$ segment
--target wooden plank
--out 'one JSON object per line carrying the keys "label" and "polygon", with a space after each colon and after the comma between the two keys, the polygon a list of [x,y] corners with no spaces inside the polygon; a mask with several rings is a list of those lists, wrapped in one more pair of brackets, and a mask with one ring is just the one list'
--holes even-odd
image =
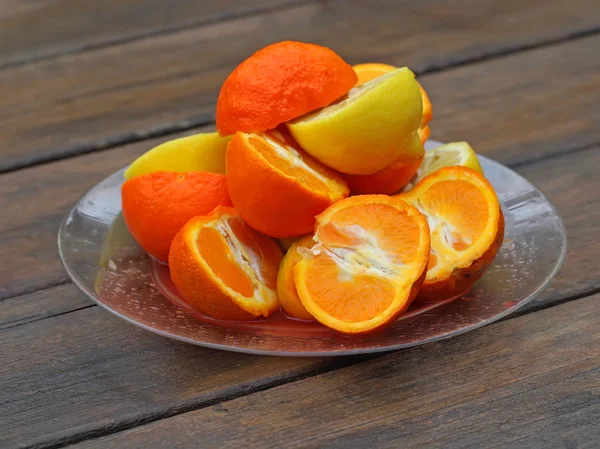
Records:
{"label": "wooden plank", "polygon": [[[229,394],[263,388],[278,382],[337,367],[328,361],[299,362],[290,372],[287,365],[271,365],[262,358],[210,352],[208,358],[203,349],[195,349],[148,334],[116,319],[96,307],[80,310],[90,302],[71,283],[0,302],[0,337],[3,341],[4,367],[0,367],[0,391],[12,392],[0,404],[0,423],[8,421],[7,441],[29,444],[53,441],[78,441],[86,435],[108,432],[189,409],[194,409],[226,398]],[[583,191],[594,191],[599,187],[593,172],[600,162],[599,147],[524,167],[527,176],[543,188],[557,204],[566,221],[570,239],[570,249],[566,264],[550,291],[525,310],[555,303],[598,287],[597,265],[593,261],[598,249],[597,241],[599,217],[598,196],[577,194]],[[37,266],[60,274],[60,268],[49,237],[42,234],[37,242]],[[52,165],[68,165],[79,159],[80,167],[102,165],[99,156],[108,152],[73,159],[30,169],[35,172],[42,170],[60,178],[68,169],[52,169]],[[225,391],[216,389],[224,379],[233,379],[240,366],[259,364],[254,373],[264,372],[264,378],[247,380],[243,372],[239,376],[239,384],[224,384]],[[193,381],[194,374],[189,374],[206,359],[213,367],[213,357],[226,358],[199,383]],[[15,264],[21,259],[17,255],[23,243],[17,239],[12,253],[5,256]],[[209,394],[202,389],[206,381],[216,390]],[[38,176],[41,185],[52,185],[45,176]],[[163,375],[159,371],[172,364],[177,366]],[[38,204],[53,203],[45,196]],[[52,361],[68,361],[66,367]],[[135,149],[122,149],[124,156]],[[40,395],[28,395],[32,391],[42,391]],[[45,195],[32,189],[31,195]],[[30,277],[48,275],[43,271]],[[183,351],[183,355],[173,355],[174,351]],[[517,346],[523,343],[518,335]],[[0,436],[5,434],[0,424]]]}
{"label": "wooden plank", "polygon": [[0,330],[23,325],[58,315],[69,313],[74,311],[93,306],[93,303],[83,294],[71,284],[64,285],[38,291],[29,295],[10,298],[0,302]]}
{"label": "wooden plank", "polygon": [[[319,2],[124,44],[12,68],[0,72],[0,134],[4,137],[0,150],[0,171],[11,170],[31,164],[104,148],[210,121],[220,85],[232,68],[258,48],[280,39],[296,39],[329,45],[353,63],[375,60],[409,66],[421,72],[567,37],[600,26],[600,15],[595,0],[573,0],[566,13],[563,0],[537,0],[533,2],[485,0],[470,0],[459,7],[430,0],[417,3],[406,1],[353,2]],[[598,58],[589,57],[600,42],[600,38],[592,37],[550,49],[541,49],[506,58],[492,71],[482,70],[480,66],[455,72],[455,76],[465,75],[464,79],[428,77],[426,83],[435,105],[444,103],[434,124],[434,136],[445,138],[458,123],[469,123],[469,133],[460,133],[460,138],[475,138],[477,143],[484,141],[471,134],[488,130],[493,122],[522,120],[537,124],[524,135],[513,132],[513,139],[524,139],[531,134],[540,147],[573,129],[590,128],[589,139],[584,133],[577,144],[598,138],[596,103],[578,96],[597,90]],[[455,104],[448,94],[449,79],[452,87],[467,88],[470,96]],[[541,97],[560,100],[562,108],[548,108],[538,121],[538,109]],[[518,102],[504,102],[503,98],[518,87],[521,94]],[[541,132],[557,122],[567,122],[548,134]],[[540,76],[540,66],[553,77]],[[525,86],[531,90],[527,95],[521,89]],[[480,110],[482,105],[487,107],[485,115]],[[528,86],[526,79],[536,80]]]}
{"label": "wooden plank", "polygon": [[600,338],[600,296],[595,296],[489,326],[467,335],[417,348],[393,353],[384,357],[195,411],[73,446],[78,449],[117,447],[125,449],[191,447],[199,444],[203,447],[236,448],[320,447],[335,448],[441,447],[446,448],[490,448],[505,447],[534,448],[597,447],[600,437]]}
{"label": "wooden plank", "polygon": [[[351,361],[343,359],[316,359],[260,357],[207,349],[163,338],[127,324],[98,307],[92,307],[1,330],[2,340],[2,363],[0,367],[0,446],[4,449],[68,441],[71,436],[104,431],[134,422],[138,423],[223,400],[296,378],[336,368]],[[60,306],[62,295],[75,306],[80,307],[81,295],[73,284],[63,286],[44,290],[23,299],[23,304],[35,300],[44,308],[51,304],[52,309]],[[22,318],[31,315],[31,310],[24,314],[19,304],[12,304]],[[4,320],[7,314],[0,312]]]}
{"label": "wooden plank", "polygon": [[600,87],[600,60],[589,56],[595,53],[594,48],[600,44],[600,35],[533,51],[525,52],[423,77],[422,81],[434,104],[434,118],[431,125],[433,139],[447,142],[467,140],[480,152],[506,163],[516,164],[559,153],[596,144],[600,141],[600,109],[597,104]]}
{"label": "wooden plank", "polygon": [[[107,175],[121,168],[152,147],[177,136],[170,136],[159,139],[148,140],[115,149],[44,165],[0,176],[0,210],[4,211],[3,218],[0,222],[0,247],[5,250],[5,257],[0,258],[0,299],[34,291],[38,289],[66,282],[68,278],[59,261],[56,246],[56,235],[62,218],[82,193]],[[215,128],[208,127],[181,134],[186,135],[192,132],[211,131]]]}
{"label": "wooden plank", "polygon": [[100,2],[89,0],[49,0],[33,2],[24,2],[16,0],[0,0],[0,68],[39,59],[142,38],[214,21],[228,20],[234,17],[248,15],[266,9],[299,3],[292,0],[254,0],[250,6],[245,0],[200,1],[174,0],[167,2],[160,0],[107,0]]}
{"label": "wooden plank", "polygon": [[600,147],[596,146],[588,150],[570,154],[520,168],[517,171],[541,189],[557,209],[566,226],[568,244],[565,263],[558,275],[546,292],[530,304],[528,308],[534,308],[553,303],[562,299],[593,292],[600,290],[600,279],[596,255],[600,249],[600,196],[598,192],[600,188],[600,181],[597,175],[597,169],[600,165]]}

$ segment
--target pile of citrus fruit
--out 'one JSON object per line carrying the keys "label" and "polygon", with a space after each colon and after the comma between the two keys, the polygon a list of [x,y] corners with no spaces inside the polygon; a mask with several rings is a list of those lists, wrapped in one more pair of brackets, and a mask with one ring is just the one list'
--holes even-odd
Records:
{"label": "pile of citrus fruit", "polygon": [[194,135],[164,143],[138,158],[126,171],[122,194],[123,215],[131,232],[143,249],[156,259],[168,262],[172,280],[187,303],[200,313],[220,320],[247,320],[270,315],[280,310],[291,318],[317,321],[341,333],[360,334],[383,328],[407,310],[412,301],[440,301],[463,296],[493,261],[504,236],[504,221],[496,193],[484,176],[475,154],[466,142],[451,143],[425,153],[423,145],[430,135],[431,101],[410,70],[382,64],[362,64],[352,67],[329,48],[305,43],[286,41],[267,46],[241,63],[224,82],[216,106],[216,133]]}

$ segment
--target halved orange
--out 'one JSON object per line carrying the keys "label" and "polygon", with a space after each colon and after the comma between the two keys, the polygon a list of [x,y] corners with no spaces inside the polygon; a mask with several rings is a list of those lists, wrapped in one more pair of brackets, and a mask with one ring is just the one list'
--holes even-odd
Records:
{"label": "halved orange", "polygon": [[169,258],[169,264],[171,279],[184,299],[195,309],[208,316],[224,320],[248,320],[261,316],[268,316],[278,309],[276,286],[277,271],[283,255],[281,250],[275,241],[250,228],[233,208],[219,207],[208,215],[194,217],[181,229],[172,242]]}
{"label": "halved orange", "polygon": [[306,310],[301,301],[296,290],[293,268],[303,257],[302,252],[310,250],[315,243],[311,234],[293,243],[287,252],[280,266],[277,281],[277,290],[280,304],[285,313],[292,317],[307,320],[314,320],[313,316]]}
{"label": "halved orange", "polygon": [[504,220],[498,198],[492,186],[479,172],[466,167],[457,166],[443,168],[424,178],[409,192],[397,196],[415,207],[426,216],[431,230],[431,254],[426,278],[418,295],[419,299],[434,301],[443,300],[464,295],[489,267],[502,243],[504,234]]}
{"label": "halved orange", "polygon": [[321,164],[296,145],[286,131],[273,131],[255,134],[236,133],[229,143],[226,160],[226,174],[228,190],[233,204],[245,221],[255,229],[271,237],[282,238],[301,236],[311,233],[314,227],[315,217],[333,203],[349,195],[349,189],[337,173]]}
{"label": "halved orange", "polygon": [[315,231],[315,246],[303,253],[303,259],[295,265],[294,272],[296,288],[303,305],[310,314],[321,323],[339,332],[350,334],[367,333],[388,325],[408,308],[425,276],[430,249],[429,227],[425,218],[418,210],[399,199],[383,195],[364,195],[351,197],[337,202],[318,216]]}

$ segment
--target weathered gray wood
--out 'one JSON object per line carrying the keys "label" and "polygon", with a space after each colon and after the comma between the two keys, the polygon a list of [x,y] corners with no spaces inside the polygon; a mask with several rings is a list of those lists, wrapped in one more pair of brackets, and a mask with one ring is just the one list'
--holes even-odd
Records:
{"label": "weathered gray wood", "polygon": [[[434,0],[420,2],[381,0],[377,2],[319,2],[187,30],[0,71],[0,171],[107,147],[211,121],[220,84],[234,66],[262,46],[283,39],[310,41],[330,46],[352,63],[378,61],[410,66],[418,72],[451,65],[548,41],[554,41],[599,26],[600,16],[595,0],[572,0],[567,11],[562,0],[511,1],[474,0],[441,4]],[[526,141],[541,153],[544,145],[574,130],[590,129],[568,145],[579,145],[597,140],[597,107],[592,94],[598,89],[598,60],[587,56],[599,45],[600,38],[590,38],[560,46],[556,49],[541,49],[502,59],[488,70],[482,64],[439,78],[433,76],[423,79],[432,96],[435,114],[441,119],[434,122],[434,136],[474,140],[478,144],[494,144],[499,151],[507,148],[497,142],[486,142],[482,137],[493,125],[507,131],[497,123],[506,122],[513,130],[513,142]],[[543,97],[547,101],[560,99],[561,108],[549,107],[539,99]],[[577,121],[568,125],[558,125],[574,116]],[[468,96],[458,94],[464,88]]]}
{"label": "weathered gray wood", "polygon": [[588,57],[600,43],[600,36],[593,36],[566,43],[475,64],[422,77],[422,82],[432,99],[434,116],[431,126],[433,138],[446,142],[467,140],[480,152],[506,163],[518,163],[578,148],[587,147],[600,142],[600,111],[597,100],[597,94],[600,90],[600,59]]}
{"label": "weathered gray wood", "polygon": [[164,33],[183,28],[210,22],[228,20],[232,18],[260,12],[262,10],[298,3],[302,0],[254,0],[250,2],[241,0],[201,1],[173,0],[104,0],[100,2],[93,0],[50,0],[38,1],[0,0],[0,68],[43,58],[55,57],[60,54],[82,51]]}
{"label": "weathered gray wood", "polygon": [[71,284],[67,284],[61,286],[53,287],[24,296],[17,296],[0,302],[0,330],[23,325],[50,317],[71,312],[92,306],[93,303],[83,294]]}
{"label": "weathered gray wood", "polygon": [[[0,258],[0,299],[10,297],[65,282],[69,280],[58,259],[56,237],[61,220],[82,193],[111,173],[123,167],[152,147],[177,136],[170,136],[158,139],[148,140],[102,152],[35,167],[8,174],[0,175],[0,209],[3,213],[0,219],[0,246],[5,252],[5,257]],[[212,127],[197,129],[191,132],[213,131]]]}
{"label": "weathered gray wood", "polygon": [[[262,389],[267,386],[341,366],[348,361],[341,359],[311,359],[260,357],[206,349],[160,337],[125,323],[98,307],[92,307],[0,330],[2,362],[0,369],[0,446],[4,449],[48,442],[58,442],[76,435],[116,428],[132,422],[140,423]],[[26,303],[36,301],[42,310],[57,310],[68,301],[75,307],[81,307],[81,295],[73,284],[44,290],[22,299]],[[14,303],[6,306],[24,320],[34,315],[32,310],[24,313],[20,304]],[[5,322],[7,315],[3,310],[0,315]]]}
{"label": "weathered gray wood", "polygon": [[78,449],[117,447],[124,449],[185,448],[189,447],[250,448],[420,448],[424,447],[455,448],[594,448],[600,443],[600,348],[600,296],[593,296],[514,319],[501,322],[453,339],[391,354],[377,359],[156,422],[114,435],[85,442],[74,447]]}

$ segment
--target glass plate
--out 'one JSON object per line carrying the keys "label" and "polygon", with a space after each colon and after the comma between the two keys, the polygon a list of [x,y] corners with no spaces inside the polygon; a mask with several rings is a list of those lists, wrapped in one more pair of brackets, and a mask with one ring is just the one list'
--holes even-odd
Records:
{"label": "glass plate", "polygon": [[[280,313],[267,319],[244,323],[217,321],[197,314],[180,303],[178,293],[170,281],[167,267],[147,257],[130,235],[121,215],[120,189],[123,182],[123,170],[113,174],[88,191],[75,205],[65,218],[59,230],[58,243],[61,258],[67,272],[79,288],[98,304],[126,321],[161,335],[190,343],[219,349],[260,354],[299,356],[323,356],[368,353],[409,347],[457,335],[496,321],[520,308],[542,292],[555,276],[562,264],[566,253],[566,237],[563,224],[555,209],[538,189],[512,170],[483,156],[479,156],[486,176],[497,191],[506,220],[504,242],[492,266],[467,295],[459,300],[433,305],[414,305],[394,326],[383,333],[360,337],[339,335],[318,324],[288,319]],[[425,148],[430,149],[441,144],[429,141]]]}

